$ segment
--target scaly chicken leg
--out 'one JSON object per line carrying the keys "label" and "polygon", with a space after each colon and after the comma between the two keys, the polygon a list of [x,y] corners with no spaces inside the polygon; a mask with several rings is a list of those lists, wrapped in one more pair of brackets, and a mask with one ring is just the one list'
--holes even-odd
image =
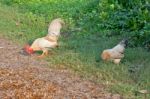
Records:
{"label": "scaly chicken leg", "polygon": [[43,53],[39,56],[37,57],[39,58],[43,58],[48,55],[48,50],[43,50]]}

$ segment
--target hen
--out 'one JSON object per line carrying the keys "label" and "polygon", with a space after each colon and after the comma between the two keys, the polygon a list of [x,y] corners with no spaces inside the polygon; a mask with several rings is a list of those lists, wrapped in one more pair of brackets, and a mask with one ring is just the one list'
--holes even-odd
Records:
{"label": "hen", "polygon": [[128,40],[127,39],[123,39],[121,42],[111,49],[107,49],[102,52],[101,56],[102,60],[107,61],[112,61],[116,64],[119,64],[121,60],[124,56],[124,52],[126,45],[127,47]]}

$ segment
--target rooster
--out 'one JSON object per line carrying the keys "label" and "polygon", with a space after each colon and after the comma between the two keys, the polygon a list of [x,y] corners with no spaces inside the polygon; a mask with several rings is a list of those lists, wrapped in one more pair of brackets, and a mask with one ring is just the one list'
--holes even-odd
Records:
{"label": "rooster", "polygon": [[29,54],[31,54],[36,51],[42,51],[43,53],[39,56],[37,57],[41,58],[49,54],[48,53],[48,52],[50,48],[54,48],[58,46],[58,39],[60,35],[60,31],[63,25],[64,25],[64,21],[61,19],[60,18],[56,19],[52,20],[52,21],[49,26],[48,30],[48,34],[44,37],[40,38],[38,38],[30,45],[32,46],[27,45],[25,48],[25,51]]}
{"label": "rooster", "polygon": [[121,42],[111,49],[107,49],[102,52],[101,56],[102,60],[107,61],[112,61],[116,64],[119,64],[121,60],[124,56],[124,52],[126,45],[127,47],[128,39],[123,39]]}

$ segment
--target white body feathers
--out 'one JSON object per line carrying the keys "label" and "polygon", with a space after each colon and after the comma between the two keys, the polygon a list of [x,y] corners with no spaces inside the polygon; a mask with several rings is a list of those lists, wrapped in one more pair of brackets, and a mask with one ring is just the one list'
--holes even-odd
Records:
{"label": "white body feathers", "polygon": [[45,53],[48,53],[49,48],[55,48],[57,45],[58,47],[58,45],[57,41],[60,34],[60,29],[61,31],[62,26],[64,23],[59,17],[58,19],[54,19],[50,24],[48,30],[48,32],[47,36],[40,38],[36,39],[33,43],[30,48],[32,48],[34,52],[35,51],[42,50],[44,54]]}
{"label": "white body feathers", "polygon": [[57,41],[53,42],[51,42],[44,38],[39,38],[35,40],[32,45],[31,48],[35,50],[33,51],[42,50],[46,50],[47,49],[48,51],[48,48],[52,48],[56,47],[57,43]]}

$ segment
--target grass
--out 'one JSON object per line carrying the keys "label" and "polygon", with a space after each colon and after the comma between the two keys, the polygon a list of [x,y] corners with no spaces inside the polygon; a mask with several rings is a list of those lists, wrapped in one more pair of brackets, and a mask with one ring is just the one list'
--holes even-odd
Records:
{"label": "grass", "polygon": [[[62,35],[62,36],[59,41],[61,46],[56,49],[51,50],[54,54],[46,58],[50,65],[50,68],[63,69],[69,69],[76,73],[84,79],[87,79],[97,83],[103,84],[105,85],[107,90],[114,93],[118,93],[122,95],[127,99],[144,99],[144,95],[138,93],[136,96],[136,93],[138,90],[145,89],[150,90],[150,65],[150,57],[150,53],[145,50],[141,48],[127,48],[125,53],[125,57],[120,65],[116,65],[112,63],[105,63],[101,61],[99,57],[102,50],[106,48],[110,48],[117,44],[121,37],[118,36],[114,37],[98,37],[94,35],[91,35],[84,37],[73,35],[77,33],[76,32],[67,32],[68,36]],[[37,16],[33,14],[27,14],[19,13],[17,9],[0,4],[0,36],[11,39],[12,40],[23,46],[24,44],[30,40],[34,40],[35,38],[40,37],[47,34],[47,27],[48,23],[46,22],[44,17],[40,16]],[[16,24],[18,22],[20,23],[17,27]],[[150,97],[148,94],[147,98]],[[81,33],[79,32],[78,32],[79,35]],[[99,62],[95,61],[99,60]]]}

